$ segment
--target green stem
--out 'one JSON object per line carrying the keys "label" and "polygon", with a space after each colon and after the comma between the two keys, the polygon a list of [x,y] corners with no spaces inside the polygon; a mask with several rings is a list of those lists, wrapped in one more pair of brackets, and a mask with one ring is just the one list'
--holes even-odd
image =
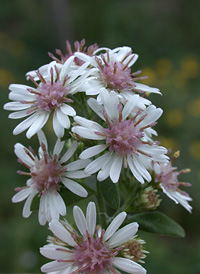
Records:
{"label": "green stem", "polygon": [[106,217],[105,203],[103,199],[103,197],[101,193],[100,184],[101,183],[97,181],[97,200],[99,212],[100,221],[102,229],[105,229],[107,224]]}

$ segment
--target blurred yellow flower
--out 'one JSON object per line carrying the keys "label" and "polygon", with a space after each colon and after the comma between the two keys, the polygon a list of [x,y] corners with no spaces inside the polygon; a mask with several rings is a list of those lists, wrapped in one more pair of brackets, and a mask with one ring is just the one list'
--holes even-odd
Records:
{"label": "blurred yellow flower", "polygon": [[171,127],[176,127],[182,124],[184,120],[184,114],[183,110],[179,109],[169,109],[165,114],[165,118],[167,125],[169,125]]}
{"label": "blurred yellow flower", "polygon": [[200,141],[198,140],[196,141],[194,141],[189,147],[189,152],[191,156],[195,159],[200,159]]}
{"label": "blurred yellow flower", "polygon": [[183,92],[183,89],[186,87],[188,79],[183,71],[179,70],[177,72],[176,70],[173,74],[172,78],[173,82],[172,85],[176,88],[180,89],[181,87],[182,91],[180,92]]}
{"label": "blurred yellow flower", "polygon": [[199,64],[194,56],[187,56],[182,60],[181,65],[181,69],[183,72],[185,76],[186,77],[191,78],[189,77],[194,77],[198,76],[199,72]]}
{"label": "blurred yellow flower", "polygon": [[25,48],[23,44],[20,40],[10,38],[9,36],[2,32],[0,32],[0,49],[3,49],[10,53],[12,55],[17,57],[25,53]]}
{"label": "blurred yellow flower", "polygon": [[159,76],[164,77],[165,77],[173,70],[173,66],[171,61],[169,59],[165,58],[163,58],[159,59],[156,63],[156,68],[157,72],[155,72],[159,74]]}
{"label": "blurred yellow flower", "polygon": [[176,140],[175,139],[162,136],[160,136],[159,135],[158,140],[162,146],[167,147],[165,148],[170,149],[171,147],[172,151],[176,151],[178,148],[178,144]]}
{"label": "blurred yellow flower", "polygon": [[156,82],[156,75],[155,71],[154,71],[150,68],[148,67],[146,67],[142,69],[142,71],[141,75],[144,76],[148,76],[148,78],[144,80],[144,82],[142,83],[149,85],[154,85]]}
{"label": "blurred yellow flower", "polygon": [[189,114],[192,115],[196,116],[200,116],[200,98],[198,99],[196,99],[191,102],[188,104],[188,108],[187,109]]}
{"label": "blurred yellow flower", "polygon": [[0,68],[0,86],[6,87],[11,83],[15,81],[15,77],[12,73],[12,72],[2,68]]}

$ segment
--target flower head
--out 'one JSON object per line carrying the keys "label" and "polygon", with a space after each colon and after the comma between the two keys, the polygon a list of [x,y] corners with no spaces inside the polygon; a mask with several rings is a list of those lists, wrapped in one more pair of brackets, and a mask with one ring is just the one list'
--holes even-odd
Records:
{"label": "flower head", "polygon": [[81,170],[88,164],[88,162],[80,160],[67,164],[66,163],[73,154],[77,147],[77,142],[73,143],[65,154],[60,158],[60,154],[65,144],[58,139],[55,145],[52,157],[47,150],[47,142],[43,132],[39,131],[38,135],[40,143],[39,154],[39,158],[30,146],[29,150],[19,143],[15,144],[15,153],[18,157],[19,162],[29,169],[30,172],[18,171],[19,174],[31,176],[25,187],[19,187],[15,189],[18,193],[13,196],[12,201],[15,203],[27,199],[23,209],[23,216],[27,218],[31,213],[31,204],[34,197],[37,196],[40,198],[39,213],[39,221],[41,225],[43,225],[53,219],[59,219],[59,215],[66,216],[66,207],[62,198],[59,193],[61,185],[63,185],[78,196],[85,197],[87,196],[87,191],[79,184],[71,179],[80,179],[88,176]]}
{"label": "flower head", "polygon": [[[89,56],[92,56],[95,51],[96,50],[98,49],[98,45],[96,43],[92,45],[91,45],[87,48],[85,45],[85,39],[82,39],[81,42],[75,41],[74,44],[74,52],[72,49],[70,44],[68,40],[66,42],[66,51],[67,51],[65,55],[58,49],[56,49],[56,54],[61,58],[59,59],[56,57],[51,53],[49,53],[49,56],[54,60],[59,63],[64,64],[69,57],[74,55],[75,52],[81,52]],[[75,57],[74,60],[75,64],[78,65],[82,65],[84,62],[80,59],[77,57]]]}
{"label": "flower head", "polygon": [[102,106],[93,97],[87,101],[89,105],[104,122],[104,127],[97,123],[78,116],[74,118],[78,125],[73,127],[72,131],[83,138],[95,140],[104,140],[105,143],[87,149],[81,153],[80,158],[85,159],[96,155],[104,151],[104,154],[93,161],[87,166],[85,170],[89,175],[99,171],[97,178],[100,181],[104,180],[109,176],[114,183],[118,182],[123,162],[125,168],[129,167],[136,179],[142,183],[144,183],[144,179],[149,181],[152,179],[148,170],[151,166],[151,162],[153,159],[157,162],[164,162],[168,161],[168,157],[164,154],[168,151],[163,147],[159,146],[158,143],[151,140],[150,135],[156,133],[153,132],[151,127],[155,125],[157,119],[162,115],[162,110],[151,105],[143,110],[138,110],[138,104],[140,104],[141,97],[139,95],[135,95],[128,101],[123,106],[115,92],[104,92],[101,94],[102,100]]}
{"label": "flower head", "polygon": [[[141,72],[140,70],[132,73],[131,70],[131,66],[135,63],[138,58],[138,55],[133,53],[130,47],[122,47],[111,50],[109,49],[100,48],[95,51],[95,56],[86,56],[78,52],[74,55],[80,59],[91,64],[91,66],[96,67],[96,69],[87,80],[85,84],[84,84],[87,95],[94,95],[99,94],[102,90],[106,89],[110,91],[113,90],[125,97],[127,93],[132,94],[136,92],[142,93],[147,92],[160,93],[157,88],[152,88],[142,84],[135,82],[138,80],[142,80],[147,78],[147,76],[137,77]],[[106,53],[101,53],[99,56],[98,53],[102,51],[106,49]]]}
{"label": "flower head", "polygon": [[134,236],[138,228],[138,223],[131,223],[120,229],[119,228],[123,222],[126,216],[125,212],[118,214],[113,220],[106,230],[96,227],[96,207],[94,203],[90,202],[87,207],[86,218],[82,211],[78,206],[74,206],[73,213],[75,222],[78,229],[78,232],[69,227],[68,223],[62,223],[56,220],[52,220],[49,225],[50,229],[56,237],[60,239],[65,245],[61,245],[49,244],[40,249],[41,254],[48,258],[52,259],[55,261],[43,265],[41,269],[44,272],[50,272],[64,270],[68,273],[76,274],[81,273],[90,274],[95,273],[99,274],[108,273],[120,273],[117,269],[130,273],[141,274],[146,273],[146,270],[138,264],[132,260],[124,257],[121,253],[124,243],[125,243]]}
{"label": "flower head", "polygon": [[155,182],[159,182],[161,184],[159,184],[164,193],[177,204],[180,203],[185,209],[191,213],[192,208],[189,204],[189,201],[192,201],[192,198],[184,191],[179,188],[181,186],[187,186],[185,187],[191,186],[191,183],[181,182],[178,180],[178,176],[183,173],[187,173],[191,171],[189,169],[185,169],[178,171],[176,167],[172,167],[175,160],[179,155],[179,151],[174,154],[174,157],[171,162],[166,163],[162,163],[159,165],[156,164],[154,167],[155,175]]}
{"label": "flower head", "polygon": [[[74,58],[72,55],[62,67],[53,66],[51,65],[49,70],[45,71],[44,75],[39,71],[36,72],[37,77],[32,77],[36,75],[29,75],[29,79],[35,84],[35,88],[29,86],[16,84],[11,84],[9,88],[11,91],[8,97],[14,102],[10,102],[4,105],[4,109],[13,111],[15,111],[8,116],[13,119],[23,118],[29,116],[16,127],[13,132],[16,135],[28,129],[26,135],[29,139],[40,130],[46,123],[49,118],[51,113],[53,114],[53,127],[57,137],[63,137],[65,128],[70,128],[70,120],[68,116],[75,116],[76,112],[71,105],[74,101],[69,96],[76,93],[86,76],[84,72],[88,64],[84,64],[80,69],[73,73],[70,72],[70,66]],[[39,78],[40,82],[36,82]]]}

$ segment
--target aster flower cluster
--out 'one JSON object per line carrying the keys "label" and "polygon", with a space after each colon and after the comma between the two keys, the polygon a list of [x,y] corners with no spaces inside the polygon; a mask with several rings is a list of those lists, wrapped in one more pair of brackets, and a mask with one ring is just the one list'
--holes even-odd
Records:
{"label": "aster flower cluster", "polygon": [[[25,201],[22,215],[26,218],[30,216],[33,211],[38,211],[38,220],[40,225],[48,224],[53,236],[48,238],[48,244],[40,249],[42,255],[54,261],[41,266],[41,271],[46,273],[69,274],[87,273],[108,274],[127,273],[142,274],[147,272],[141,265],[148,253],[143,246],[145,242],[136,235],[141,221],[141,229],[149,231],[152,226],[151,220],[142,218],[155,211],[161,203],[159,192],[163,192],[174,201],[180,204],[190,212],[193,207],[188,203],[192,200],[188,194],[178,187],[191,185],[187,183],[179,182],[178,175],[189,170],[177,171],[173,164],[178,152],[170,162],[168,150],[156,140],[158,134],[154,128],[163,112],[161,108],[155,106],[147,97],[152,93],[161,94],[159,89],[142,84],[148,76],[143,76],[141,71],[134,71],[134,65],[138,58],[131,48],[126,46],[113,49],[105,48],[99,48],[97,43],[86,48],[84,39],[80,42],[76,41],[73,48],[67,40],[66,45],[66,54],[56,48],[55,54],[49,53],[53,61],[27,73],[26,78],[29,84],[10,84],[9,102],[4,105],[4,109],[11,111],[8,118],[15,119],[24,119],[13,129],[13,134],[17,135],[25,131],[27,139],[34,139],[37,135],[39,143],[39,148],[37,154],[31,146],[27,148],[18,142],[13,149],[19,162],[27,170],[18,170],[19,174],[28,176],[25,186],[15,187],[16,193],[11,200],[15,203]],[[174,235],[179,225],[170,226],[165,216],[161,214],[163,223],[167,226],[168,235]],[[53,135],[57,138],[52,152],[48,147],[47,134]],[[68,211],[73,209],[74,221],[70,224],[67,220]],[[164,233],[158,229],[157,233]]]}

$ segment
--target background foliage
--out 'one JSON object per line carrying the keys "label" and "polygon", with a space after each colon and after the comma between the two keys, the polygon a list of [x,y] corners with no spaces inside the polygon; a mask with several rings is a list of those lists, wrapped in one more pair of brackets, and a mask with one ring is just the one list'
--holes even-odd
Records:
{"label": "background foliage", "polygon": [[200,243],[199,232],[200,220],[199,195],[200,173],[199,169],[200,159],[200,116],[199,69],[200,27],[199,14],[200,2],[195,0],[103,0],[95,2],[91,0],[0,0],[0,64],[1,128],[0,141],[1,159],[0,224],[0,241],[1,245],[0,260],[0,272],[9,273],[38,273],[42,264],[47,260],[39,254],[39,247],[45,244],[48,231],[46,227],[40,227],[37,220],[37,214],[33,214],[29,219],[23,219],[21,214],[23,203],[15,205],[11,203],[11,198],[14,194],[14,188],[24,184],[24,178],[16,174],[16,170],[20,169],[13,151],[14,143],[19,142],[26,146],[31,145],[37,147],[35,136],[27,142],[24,132],[18,136],[12,136],[12,131],[17,122],[7,119],[8,112],[2,110],[2,105],[8,101],[8,84],[13,83],[25,83],[25,73],[51,61],[46,52],[55,53],[55,48],[65,49],[65,39],[71,42],[85,38],[87,45],[97,42],[99,46],[106,46],[112,48],[125,45],[130,46],[140,57],[135,66],[135,70],[142,69],[144,75],[150,75],[145,83],[161,89],[163,96],[153,95],[150,98],[156,106],[163,108],[164,113],[156,127],[161,143],[168,148],[172,147],[173,151],[180,149],[181,157],[175,162],[179,169],[189,167],[193,172],[183,175],[183,181],[191,182],[193,186],[188,191],[193,198],[193,214],[191,215],[183,208],[164,196],[160,209],[184,227],[187,236],[183,239],[157,236],[146,233],[140,233],[141,237],[147,241],[146,247],[150,252],[147,258],[145,266],[149,274],[200,274]]}

